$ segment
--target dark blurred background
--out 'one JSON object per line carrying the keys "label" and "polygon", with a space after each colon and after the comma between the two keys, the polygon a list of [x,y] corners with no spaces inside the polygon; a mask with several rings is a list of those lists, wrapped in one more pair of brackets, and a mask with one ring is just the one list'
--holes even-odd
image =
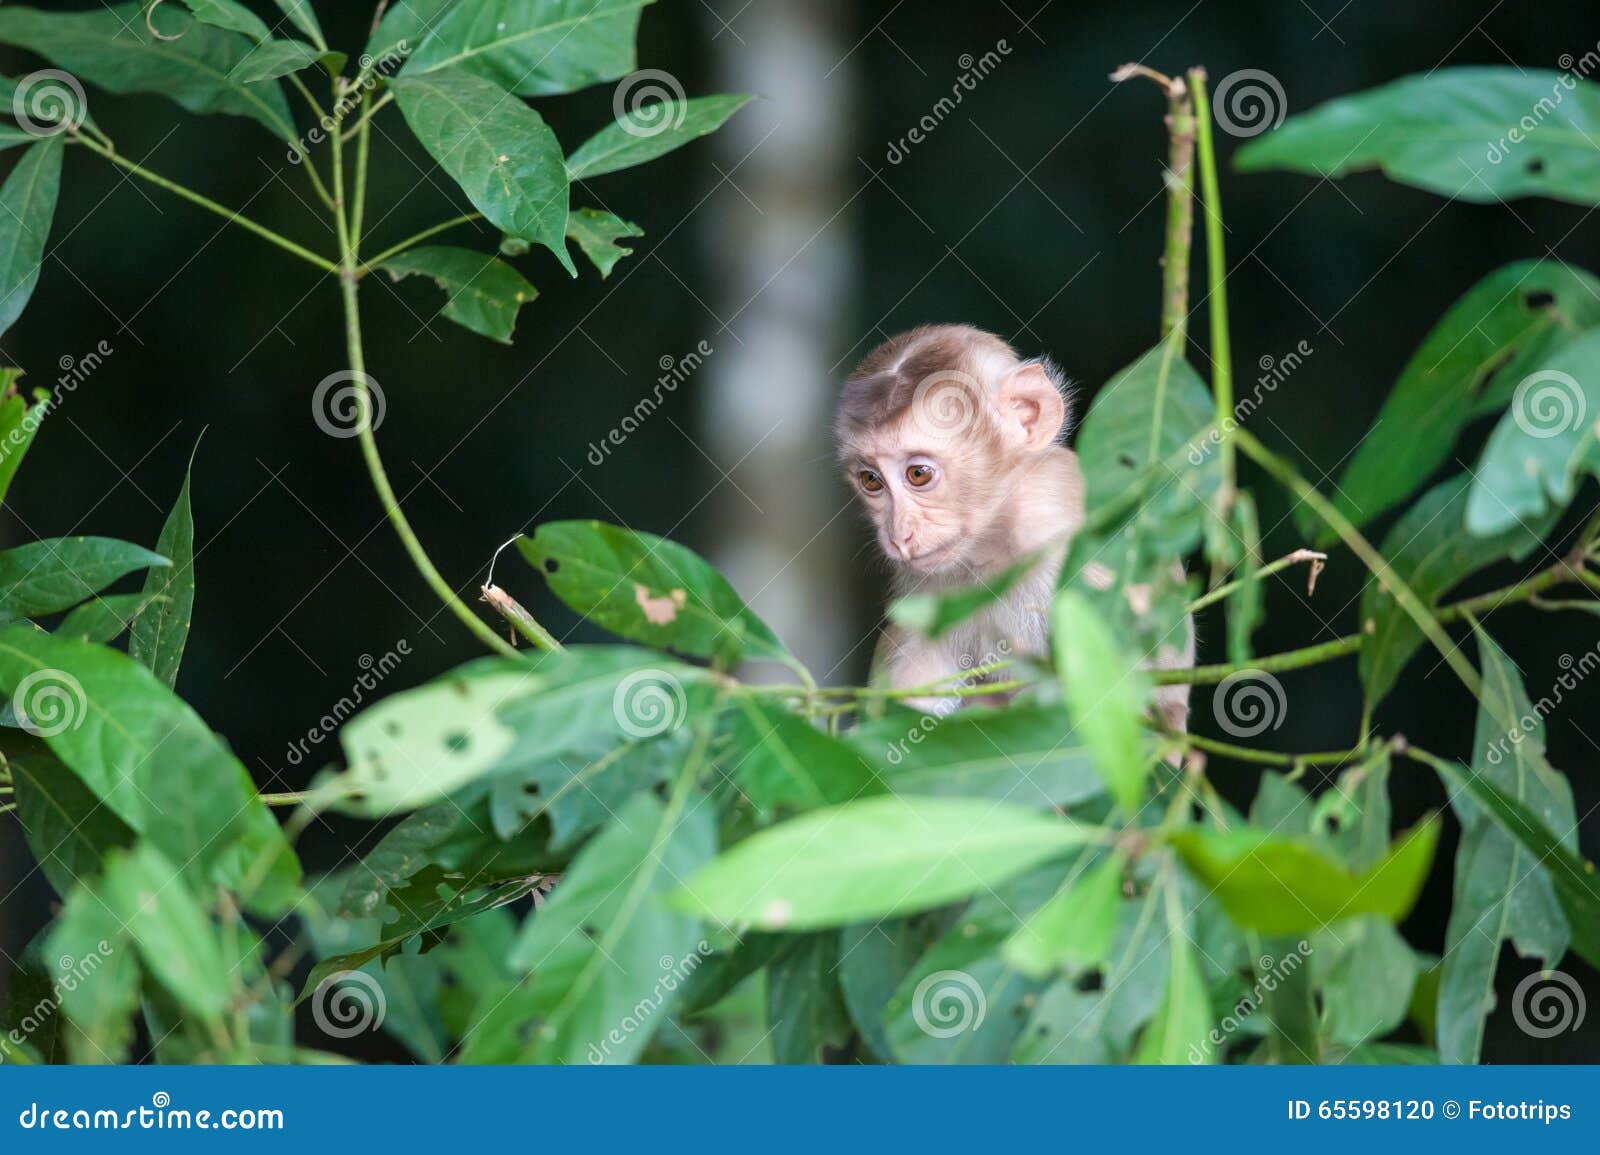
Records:
{"label": "dark blurred background", "polygon": [[[807,3],[802,0],[664,0],[644,11],[639,63],[668,71],[689,94],[739,89],[763,94],[721,133],[650,166],[594,180],[572,200],[623,214],[647,233],[609,279],[568,280],[546,253],[520,262],[543,296],[522,314],[513,349],[497,347],[436,316],[442,298],[430,284],[370,277],[363,289],[370,368],[388,399],[379,439],[406,509],[443,573],[472,599],[496,545],[540,520],[590,516],[672,536],[710,555],[819,672],[835,682],[862,676],[882,604],[882,575],[829,462],[826,416],[836,382],[876,340],[919,322],[963,320],[998,331],[1027,353],[1048,351],[1079,384],[1079,405],[1157,336],[1164,100],[1150,84],[1110,85],[1107,72],[1130,59],[1172,72],[1202,62],[1216,81],[1239,69],[1264,69],[1282,85],[1290,112],[1410,73],[1471,63],[1550,70],[1600,41],[1592,3],[1228,2]],[[0,518],[5,542],[88,532],[153,543],[196,441],[197,602],[180,691],[229,740],[265,790],[297,789],[338,752],[328,740],[295,766],[286,749],[403,638],[410,651],[382,691],[416,685],[480,651],[416,577],[368,486],[355,442],[328,438],[312,420],[312,390],[346,362],[335,284],[310,268],[80,150],[72,150],[40,289],[0,351],[42,385],[105,340],[115,350],[45,425]],[[1451,203],[1365,174],[1340,182],[1223,174],[1236,371],[1247,390],[1261,362],[1307,343],[1314,352],[1250,419],[1253,431],[1322,478],[1349,454],[1427,327],[1480,276],[1513,259],[1549,256],[1600,269],[1593,210],[1532,199],[1488,207]],[[327,253],[334,239],[304,178],[255,124],[186,114],[160,97],[118,98],[90,89],[91,112],[124,153]],[[390,110],[378,119],[369,232],[378,247],[466,209]],[[1257,652],[1289,649],[1353,631],[1363,571],[1341,551],[1308,602],[1299,576],[1273,586]],[[1469,756],[1472,704],[1452,675],[1422,654],[1376,720],[1450,756]],[[1284,677],[1289,716],[1270,744],[1299,751],[1350,745],[1361,711],[1353,660]],[[1557,661],[1596,643],[1594,618],[1508,609],[1488,622],[1538,698],[1562,670]],[[1550,758],[1571,776],[1581,816],[1600,803],[1593,687],[1549,723]],[[1531,1041],[1502,1012],[1490,1020],[1489,1061],[1592,1060],[1600,1028]],[[594,464],[589,452],[651,390],[663,364],[706,342],[714,351],[624,444]],[[611,85],[538,105],[569,150],[611,117]],[[45,918],[52,895],[36,875],[0,909],[0,948],[13,955]],[[1449,905],[1451,842],[1406,933],[1416,947],[1438,951]],[[989,51],[999,60],[940,124],[894,164],[890,149]],[[369,826],[316,825],[302,842],[309,865],[327,869],[372,845]],[[1434,777],[1403,761],[1395,769],[1396,821],[1407,824],[1444,801]],[[576,623],[510,555],[496,578],[565,637]],[[344,1],[319,5],[334,46],[358,49],[371,7]],[[1300,545],[1281,498],[1260,487],[1269,557]],[[1257,772],[1218,764],[1215,773],[1234,801],[1248,802]],[[27,853],[7,826],[0,877],[18,878]],[[1505,951],[1501,1001],[1530,966]],[[499,238],[467,226],[444,240],[489,249]],[[1202,660],[1219,660],[1220,624],[1202,623]],[[1195,727],[1214,733],[1208,691],[1195,694]],[[7,51],[0,67],[14,77],[38,63]],[[1596,992],[1595,976],[1571,957],[1563,965]],[[1485,430],[1475,428],[1460,450],[1471,463]],[[1469,588],[1489,588],[1517,575],[1500,569]],[[1592,819],[1583,849],[1600,853]],[[1224,159],[1240,141],[1219,133]]]}

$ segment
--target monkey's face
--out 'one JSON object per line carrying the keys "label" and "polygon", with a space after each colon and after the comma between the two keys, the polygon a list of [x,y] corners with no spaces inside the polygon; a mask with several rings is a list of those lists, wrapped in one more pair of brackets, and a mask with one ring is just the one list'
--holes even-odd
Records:
{"label": "monkey's face", "polygon": [[853,440],[845,457],[849,481],[872,520],[880,546],[889,560],[915,573],[927,575],[966,571],[973,563],[988,536],[995,472],[986,441],[969,430],[958,437],[930,429],[911,416]]}

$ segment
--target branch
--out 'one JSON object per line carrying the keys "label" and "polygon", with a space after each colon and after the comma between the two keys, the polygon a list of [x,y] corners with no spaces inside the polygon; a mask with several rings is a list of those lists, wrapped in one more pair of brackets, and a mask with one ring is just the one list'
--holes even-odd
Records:
{"label": "branch", "polygon": [[[1279,559],[1260,568],[1255,575],[1257,580],[1270,576],[1292,565],[1310,561],[1307,596],[1314,594],[1315,584],[1324,567],[1327,555],[1307,548],[1299,548]],[[1192,602],[1186,609],[1186,614],[1193,614],[1227,597],[1247,579],[1237,579],[1213,590]]]}

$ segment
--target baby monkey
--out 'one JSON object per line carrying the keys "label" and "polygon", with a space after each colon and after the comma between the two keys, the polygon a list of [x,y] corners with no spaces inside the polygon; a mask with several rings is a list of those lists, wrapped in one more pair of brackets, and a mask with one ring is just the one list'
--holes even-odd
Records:
{"label": "baby monkey", "polygon": [[[1060,564],[1072,536],[1084,522],[1085,488],[1076,455],[1061,443],[1070,418],[1064,387],[1057,369],[1045,358],[1024,360],[1000,337],[967,325],[924,326],[893,337],[870,352],[843,384],[834,431],[841,465],[876,529],[877,541],[892,567],[896,595],[973,585],[993,578],[1022,558],[1037,552],[1041,560],[1003,596],[936,640],[890,626],[884,639],[890,683],[897,688],[924,685],[1012,655],[1046,655],[1049,611]],[[1187,726],[1187,686],[1159,689],[1156,701],[1166,723],[1180,730]],[[1160,667],[1193,664],[1192,628],[1182,641],[1157,657]],[[1089,579],[1110,582],[1110,572],[1092,565]],[[942,708],[959,702],[938,699],[918,705]]]}

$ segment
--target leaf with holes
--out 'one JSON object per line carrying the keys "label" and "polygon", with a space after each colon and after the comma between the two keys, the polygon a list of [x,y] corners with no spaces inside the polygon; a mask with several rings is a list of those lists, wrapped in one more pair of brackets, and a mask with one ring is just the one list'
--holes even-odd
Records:
{"label": "leaf with holes", "polygon": [[572,210],[567,223],[567,237],[578,244],[579,248],[605,279],[621,259],[632,254],[632,249],[619,243],[623,239],[640,237],[645,234],[639,227],[608,212],[587,208]]}
{"label": "leaf with holes", "polygon": [[793,660],[771,629],[754,614],[725,579],[693,551],[659,536],[593,521],[567,521],[542,524],[532,537],[518,537],[518,548],[529,564],[542,573],[553,591],[569,607],[590,621],[627,639],[693,656],[731,662],[742,656],[788,662]]}
{"label": "leaf with holes", "polygon": [[568,181],[559,142],[539,114],[490,81],[453,68],[414,76],[408,67],[405,77],[390,82],[404,118],[423,145],[489,222],[507,234],[547,246],[572,276],[577,274],[564,241],[568,215]]}
{"label": "leaf with holes", "polygon": [[[1519,382],[1554,353],[1600,323],[1600,279],[1559,261],[1520,261],[1493,271],[1454,303],[1429,332],[1401,372],[1368,432],[1363,436],[1331,497],[1337,509],[1360,526],[1401,502],[1445,462],[1461,431],[1473,420],[1506,406]],[[1317,521],[1318,546],[1335,542],[1337,536]]]}
{"label": "leaf with holes", "polygon": [[406,251],[383,262],[382,267],[397,281],[416,273],[433,279],[446,295],[442,315],[470,330],[509,346],[520,308],[536,299],[538,292],[518,271],[491,255],[449,246],[427,246]]}
{"label": "leaf with holes", "polygon": [[1286,169],[1324,178],[1377,167],[1390,179],[1458,200],[1487,204],[1527,196],[1546,196],[1582,204],[1600,203],[1600,154],[1591,143],[1600,136],[1600,87],[1560,72],[1501,67],[1455,67],[1409,76],[1361,93],[1331,100],[1247,144],[1235,154],[1234,165],[1243,172]]}

